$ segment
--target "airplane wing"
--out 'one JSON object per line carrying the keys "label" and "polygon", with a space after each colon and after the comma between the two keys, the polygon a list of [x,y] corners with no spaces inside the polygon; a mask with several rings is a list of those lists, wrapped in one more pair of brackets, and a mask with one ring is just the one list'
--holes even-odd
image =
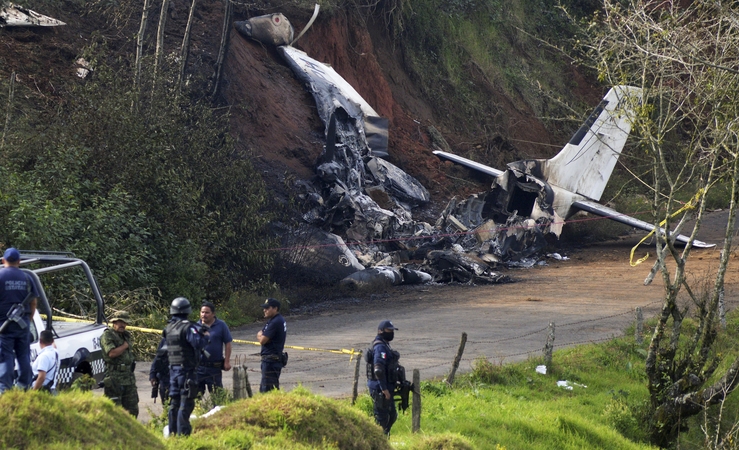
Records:
{"label": "airplane wing", "polygon": [[447,152],[439,151],[433,151],[433,154],[441,159],[450,161],[457,164],[467,167],[476,171],[496,177],[503,175],[504,171],[499,170],[485,165]]}
{"label": "airplane wing", "polygon": [[[648,231],[653,231],[656,227],[652,224],[626,215],[593,201],[587,200],[574,201],[572,206],[581,210],[613,220],[630,226]],[[693,240],[693,246],[699,248],[711,248],[716,245],[697,240]],[[690,238],[681,234],[676,237],[678,242],[687,243]]]}

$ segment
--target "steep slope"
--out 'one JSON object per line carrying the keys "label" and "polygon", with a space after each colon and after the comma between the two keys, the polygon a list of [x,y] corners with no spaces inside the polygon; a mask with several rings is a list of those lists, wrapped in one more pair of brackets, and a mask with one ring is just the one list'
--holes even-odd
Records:
{"label": "steep slope", "polygon": [[[309,31],[294,45],[313,58],[331,65],[380,115],[390,120],[389,139],[390,161],[418,179],[432,193],[432,205],[417,213],[425,220],[435,220],[439,209],[454,195],[480,191],[489,186],[489,180],[472,175],[465,170],[440,161],[431,153],[433,142],[428,126],[438,129],[455,152],[466,155],[475,148],[494,147],[498,149],[497,160],[485,162],[498,166],[517,158],[549,157],[563,141],[561,135],[553,136],[525,103],[511,99],[480,72],[472,71],[476,89],[489,99],[489,104],[480,107],[490,111],[484,123],[461,123],[456,119],[461,113],[448,114],[456,105],[448,104],[445,112],[437,112],[406,70],[404,50],[392,40],[381,18],[373,16],[362,18],[350,12],[321,13]],[[225,65],[222,91],[233,115],[233,131],[240,145],[251,150],[268,183],[275,192],[284,192],[286,180],[313,177],[315,163],[324,143],[324,127],[316,113],[314,101],[274,50],[232,31]],[[572,68],[572,78],[586,99],[597,98],[598,93]],[[304,10],[282,10],[299,33],[308,18]],[[504,132],[484,133],[492,126]]]}

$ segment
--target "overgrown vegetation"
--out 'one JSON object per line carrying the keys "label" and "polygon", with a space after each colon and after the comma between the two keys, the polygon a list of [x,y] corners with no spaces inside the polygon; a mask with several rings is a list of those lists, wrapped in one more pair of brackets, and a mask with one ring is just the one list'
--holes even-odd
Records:
{"label": "overgrown vegetation", "polygon": [[[452,387],[442,381],[423,381],[420,388],[422,403],[421,433],[411,433],[411,413],[401,414],[388,441],[372,418],[372,402],[367,394],[360,395],[353,407],[347,401],[327,399],[299,387],[289,392],[273,392],[230,403],[219,412],[206,418],[193,420],[193,436],[161,440],[161,431],[166,422],[163,416],[152,421],[146,429],[109,400],[86,393],[68,392],[56,397],[43,393],[11,391],[0,397],[0,410],[5,411],[0,432],[0,446],[21,448],[96,448],[102,445],[117,448],[136,445],[147,448],[208,449],[346,448],[471,449],[654,449],[648,442],[649,392],[645,383],[645,360],[650,341],[637,344],[630,328],[625,337],[598,344],[585,345],[556,351],[546,374],[539,374],[535,368],[543,363],[543,358],[533,358],[524,362],[504,365],[484,359],[476,360],[470,373],[459,376]],[[688,431],[682,434],[676,447],[685,450],[712,448],[736,449],[736,424],[739,419],[739,399],[728,397],[721,403],[686,421]],[[716,349],[723,357],[722,367],[738,355],[735,343],[739,336],[739,317],[736,311],[728,315],[726,331],[717,338]],[[733,441],[724,440],[721,446],[714,445],[717,429],[733,429]],[[212,399],[202,402],[196,412],[201,414],[214,404]],[[659,324],[655,319],[646,324],[646,336]],[[685,321],[688,328],[697,328],[697,322]],[[571,388],[558,386],[558,381],[566,381]],[[225,394],[218,402],[229,402]]]}
{"label": "overgrown vegetation", "polygon": [[106,398],[74,391],[65,392],[57,396],[52,396],[44,392],[33,391],[27,392],[12,390],[0,395],[0,448],[26,449],[49,448],[64,450],[112,448],[117,449],[143,448],[150,449],[161,449],[165,448],[160,439],[151,433],[124,410]]}
{"label": "overgrown vegetation", "polygon": [[[85,81],[60,85],[61,101],[52,103],[9,78],[0,79],[0,100],[6,122],[2,132],[0,175],[5,181],[0,197],[0,212],[8,224],[0,233],[0,244],[22,248],[69,251],[86,260],[95,271],[104,293],[142,290],[167,302],[179,294],[194,299],[208,298],[219,303],[236,291],[269,289],[268,278],[273,255],[260,250],[272,245],[266,226],[274,216],[263,184],[246,155],[237,151],[229,135],[228,110],[220,110],[194,89],[180,90],[177,81],[178,66],[176,59],[167,59],[154,80],[150,60],[145,60],[140,91],[136,90],[128,67],[134,65],[128,54],[111,59],[110,37],[97,36],[82,55],[94,69]],[[96,11],[115,23],[131,4],[124,2],[118,6],[112,5]],[[191,78],[188,87],[201,87],[203,83]],[[131,23],[119,23],[120,32],[124,32]],[[100,4],[88,3],[88,8],[100,8]]]}
{"label": "overgrown vegetation", "polygon": [[[719,185],[729,192],[726,232],[718,266],[711,280],[692,281],[685,275],[692,247],[676,248],[672,239],[658,231],[655,243],[657,259],[646,282],[659,275],[665,289],[662,309],[646,355],[645,370],[649,398],[646,421],[651,442],[666,447],[677,441],[689,418],[703,414],[715,405],[723,405],[739,384],[739,357],[727,361],[716,347],[719,338],[724,332],[718,323],[724,304],[724,281],[730,260],[739,192],[739,130],[738,117],[739,78],[734,67],[739,50],[739,29],[736,25],[737,9],[735,4],[696,0],[684,6],[677,4],[652,5],[637,1],[604,1],[605,13],[581,32],[583,54],[608,84],[629,84],[639,88],[639,95],[622,98],[624,102],[638,103],[638,114],[633,119],[633,127],[640,139],[639,148],[645,160],[646,180],[652,191],[651,202],[652,222],[676,233],[686,230],[695,238],[708,205],[705,195]],[[728,427],[706,427],[706,444],[713,448],[735,445],[736,424]],[[689,298],[690,310],[678,301],[683,295]]]}

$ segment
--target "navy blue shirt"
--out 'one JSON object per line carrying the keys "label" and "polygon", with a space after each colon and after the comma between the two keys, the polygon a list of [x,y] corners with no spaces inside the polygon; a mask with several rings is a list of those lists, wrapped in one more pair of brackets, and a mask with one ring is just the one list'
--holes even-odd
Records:
{"label": "navy blue shirt", "polygon": [[[18,267],[11,266],[0,269],[0,322],[5,320],[8,312],[13,305],[22,303],[30,291],[35,294],[35,288],[31,282],[29,276]],[[30,308],[26,306],[26,312],[30,312]]]}
{"label": "navy blue shirt", "polygon": [[[210,342],[204,349],[210,354],[210,358],[208,358],[203,355],[201,362],[219,362],[224,361],[224,344],[232,342],[232,337],[229,329],[225,322],[216,318],[209,330],[209,336]],[[202,321],[197,322],[202,325]]]}
{"label": "navy blue shirt", "polygon": [[279,312],[266,323],[262,330],[262,335],[270,339],[270,341],[262,346],[260,354],[263,355],[280,355],[283,351],[286,338],[286,322]]}

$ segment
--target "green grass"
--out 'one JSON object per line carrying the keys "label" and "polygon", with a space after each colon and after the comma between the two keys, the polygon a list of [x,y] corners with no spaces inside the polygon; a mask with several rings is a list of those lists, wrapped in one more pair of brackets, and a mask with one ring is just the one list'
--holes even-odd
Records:
{"label": "green grass", "polygon": [[[315,395],[300,386],[290,392],[274,392],[231,403],[219,413],[207,418],[193,420],[193,435],[185,438],[160,439],[162,418],[146,429],[108,400],[91,394],[67,393],[54,397],[41,393],[12,391],[0,396],[0,448],[102,448],[243,449],[492,449],[650,449],[645,431],[647,394],[644,369],[647,341],[638,346],[630,336],[598,344],[580,346],[555,352],[552,364],[545,375],[535,371],[542,358],[503,366],[481,358],[475,361],[472,372],[459,376],[453,387],[437,381],[421,382],[422,412],[420,433],[411,433],[411,411],[400,415],[388,441],[372,418],[372,403],[368,395],[361,395],[353,407],[347,400],[335,400]],[[739,399],[733,394],[721,408],[712,408],[707,415],[698,415],[687,422],[688,430],[680,436],[679,449],[686,450],[706,448],[706,428],[711,436],[728,436],[730,427],[739,423]],[[739,318],[734,313],[714,349],[722,359],[714,378],[718,378],[737,356],[736,341],[739,337]],[[558,380],[566,380],[574,387],[571,391],[556,385]],[[686,321],[686,334],[695,326]],[[736,442],[736,429],[732,438]]]}
{"label": "green grass", "polygon": [[151,433],[128,413],[104,397],[96,396],[89,392],[83,393],[71,391],[54,396],[41,392],[33,391],[27,392],[12,390],[0,395],[0,448],[11,449],[98,449],[102,448],[115,449],[164,449],[160,439]]}

